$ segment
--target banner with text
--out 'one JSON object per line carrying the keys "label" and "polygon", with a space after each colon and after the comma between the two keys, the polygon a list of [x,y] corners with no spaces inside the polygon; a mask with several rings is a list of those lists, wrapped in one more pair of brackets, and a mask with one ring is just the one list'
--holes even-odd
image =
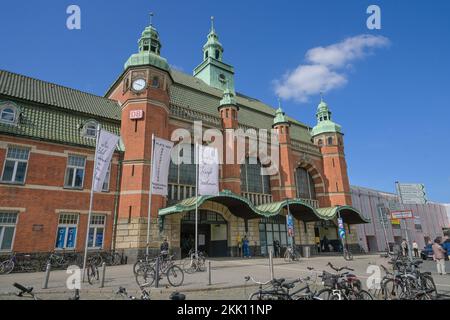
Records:
{"label": "banner with text", "polygon": [[99,138],[97,142],[96,151],[96,166],[94,174],[94,186],[93,188],[95,192],[102,192],[103,186],[107,173],[109,169],[113,153],[119,140],[118,136],[101,129]]}
{"label": "banner with text", "polygon": [[151,180],[152,194],[167,196],[168,192],[168,180],[169,170],[171,159],[171,152],[174,144],[173,142],[158,138],[155,138],[154,143],[152,161],[152,176]]}
{"label": "banner with text", "polygon": [[198,195],[219,195],[219,154],[216,148],[199,145],[198,147],[199,157],[199,166],[198,189]]}

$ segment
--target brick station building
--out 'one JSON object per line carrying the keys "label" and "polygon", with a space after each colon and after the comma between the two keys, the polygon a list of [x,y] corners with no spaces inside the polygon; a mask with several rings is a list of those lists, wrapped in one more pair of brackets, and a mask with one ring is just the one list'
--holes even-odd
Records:
{"label": "brick station building", "polygon": [[123,250],[131,258],[146,248],[148,200],[152,134],[170,140],[175,129],[184,128],[192,131],[193,121],[202,121],[204,129],[276,129],[280,140],[280,169],[278,175],[260,176],[261,163],[247,159],[246,164],[220,165],[220,195],[195,198],[195,164],[170,165],[168,197],[153,196],[151,212],[151,248],[157,250],[162,239],[167,238],[174,252],[186,252],[193,244],[195,203],[199,205],[199,246],[211,256],[236,256],[239,241],[247,234],[254,255],[266,255],[277,239],[284,248],[288,243],[286,216],[289,209],[294,218],[295,246],[311,248],[312,253],[340,249],[336,218],[340,215],[344,220],[349,246],[358,246],[357,225],[367,222],[352,205],[341,126],[333,122],[328,104],[321,100],[317,112],[317,124],[312,128],[285,115],[281,108],[277,110],[255,99],[236,92],[234,85],[234,68],[223,60],[223,49],[213,25],[208,35],[201,61],[191,76],[170,68],[168,62],[161,55],[161,42],[157,30],[152,26],[147,26],[139,39],[138,51],[126,61],[123,72],[113,83],[104,98],[6,71],[0,71],[0,248],[1,253],[18,252],[48,252],[58,249],[82,251],[85,243],[90,190],[93,165],[96,125],[121,136],[121,144],[117,147],[102,193],[95,193],[89,240],[90,249]]}

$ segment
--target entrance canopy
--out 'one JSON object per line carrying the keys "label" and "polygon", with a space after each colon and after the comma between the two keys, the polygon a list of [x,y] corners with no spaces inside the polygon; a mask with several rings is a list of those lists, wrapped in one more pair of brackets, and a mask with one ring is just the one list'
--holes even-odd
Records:
{"label": "entrance canopy", "polygon": [[362,216],[358,210],[350,206],[339,206],[327,208],[322,208],[316,209],[312,207],[304,201],[300,199],[285,200],[280,202],[271,203],[258,206],[254,206],[250,201],[245,198],[228,191],[224,191],[215,196],[202,196],[186,199],[173,206],[159,210],[159,217],[163,218],[170,215],[191,211],[195,210],[196,204],[200,208],[206,201],[210,201],[218,203],[228,208],[231,213],[237,217],[250,220],[280,215],[284,210],[289,208],[289,212],[298,220],[306,222],[311,222],[323,220],[334,220],[340,215],[346,224],[358,224],[369,223],[370,221]]}

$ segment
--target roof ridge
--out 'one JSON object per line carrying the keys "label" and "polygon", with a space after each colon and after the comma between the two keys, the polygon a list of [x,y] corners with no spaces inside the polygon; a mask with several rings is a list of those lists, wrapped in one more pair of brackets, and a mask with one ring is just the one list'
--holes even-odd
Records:
{"label": "roof ridge", "polygon": [[101,96],[91,93],[72,88],[71,88],[67,86],[44,80],[39,79],[14,72],[8,70],[0,69],[0,73],[7,73],[11,75],[17,76],[28,79],[34,81],[39,82],[50,85],[56,86],[60,88],[68,89],[68,90],[84,94],[89,95],[96,98],[99,98],[110,101],[110,102],[117,103],[117,101]]}

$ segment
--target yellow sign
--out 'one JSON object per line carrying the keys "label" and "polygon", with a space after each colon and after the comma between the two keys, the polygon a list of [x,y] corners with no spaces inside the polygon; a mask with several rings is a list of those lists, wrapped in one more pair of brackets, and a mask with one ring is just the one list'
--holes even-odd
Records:
{"label": "yellow sign", "polygon": [[397,219],[391,219],[391,224],[394,225],[400,225],[401,224],[401,220]]}

